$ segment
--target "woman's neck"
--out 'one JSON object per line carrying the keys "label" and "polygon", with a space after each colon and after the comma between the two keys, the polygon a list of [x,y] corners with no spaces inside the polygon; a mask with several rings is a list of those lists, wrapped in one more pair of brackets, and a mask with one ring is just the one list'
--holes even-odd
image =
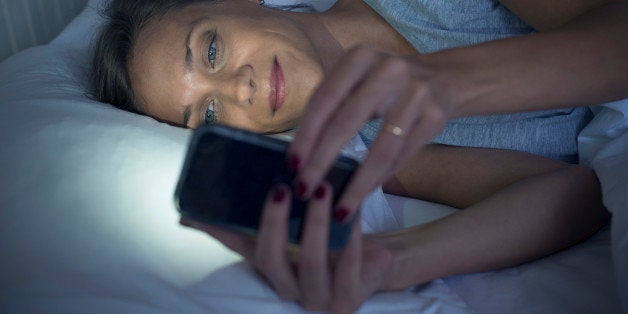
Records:
{"label": "woman's neck", "polygon": [[325,12],[318,14],[308,14],[298,13],[294,14],[299,21],[315,47],[325,70],[331,69],[336,61],[340,59],[348,50],[356,46],[361,45],[392,54],[407,55],[419,53],[401,35],[369,6],[360,0],[339,0],[332,8]]}
{"label": "woman's neck", "polygon": [[345,51],[357,45],[363,45],[392,54],[416,54],[418,53],[408,41],[400,34],[384,19],[367,4],[360,0],[340,0],[329,10],[321,14],[321,18],[325,26],[329,31],[337,40]]}

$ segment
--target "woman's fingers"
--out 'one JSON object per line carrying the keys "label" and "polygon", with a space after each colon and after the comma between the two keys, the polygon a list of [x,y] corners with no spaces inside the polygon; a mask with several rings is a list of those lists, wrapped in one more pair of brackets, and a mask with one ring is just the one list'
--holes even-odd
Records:
{"label": "woman's fingers", "polygon": [[331,305],[331,313],[352,313],[357,310],[366,297],[364,295],[362,277],[362,250],[363,246],[362,239],[361,225],[358,219],[353,228],[351,236],[345,248],[340,252],[334,273],[333,286],[333,297]]}
{"label": "woman's fingers", "polygon": [[345,220],[351,219],[352,214],[359,206],[364,197],[377,185],[384,180],[395,163],[404,146],[411,145],[407,132],[412,128],[419,110],[419,106],[414,105],[413,92],[406,92],[405,96],[399,99],[399,104],[396,105],[387,116],[384,121],[376,139],[372,145],[368,155],[353,177],[349,185],[340,199],[337,207],[351,211]]}
{"label": "woman's fingers", "polygon": [[306,222],[302,235],[300,252],[297,263],[298,267],[298,271],[299,285],[302,292],[302,303],[305,308],[309,310],[327,310],[331,299],[330,282],[331,274],[328,259],[329,227],[330,217],[331,201],[333,196],[331,187],[328,183],[324,183],[315,190],[313,197],[309,204],[305,222]]}
{"label": "woman's fingers", "polygon": [[266,201],[260,224],[256,249],[252,260],[254,265],[263,275],[281,298],[285,300],[300,300],[300,292],[296,277],[290,263],[287,251],[287,232],[288,228],[287,223],[290,210],[291,201],[290,191],[288,187],[284,185],[277,185],[268,195]]}
{"label": "woman's fingers", "polygon": [[[429,110],[436,112],[443,110],[434,100],[429,87],[422,77],[427,77],[429,72],[424,64],[401,57],[387,55],[361,47],[353,50],[344,58],[333,72],[321,85],[314,95],[290,150],[290,165],[299,172],[295,181],[296,192],[299,197],[307,199],[311,197],[312,188],[318,186],[349,139],[354,136],[365,122],[376,117],[385,117],[386,121],[367,158],[358,171],[339,203],[336,218],[347,221],[363,199],[374,187],[382,182],[401,166],[399,160],[408,158],[403,153],[413,152],[441,130],[444,117],[432,114]],[[421,121],[420,135],[415,132],[418,121]],[[438,121],[431,121],[435,116]]]}
{"label": "woman's fingers", "polygon": [[387,113],[377,137],[371,146],[369,154],[355,174],[346,190],[338,202],[337,207],[347,212],[343,221],[350,220],[353,212],[358,208],[361,202],[368,193],[395,173],[394,171],[407,160],[404,154],[413,153],[429,139],[442,129],[442,124],[431,121],[437,117],[426,108],[434,107],[426,93],[425,88],[415,83],[409,83],[396,105]]}
{"label": "woman's fingers", "polygon": [[360,222],[356,223],[345,248],[336,255],[335,262],[331,264],[328,251],[330,214],[333,196],[333,188],[325,181],[314,193],[309,203],[296,264],[292,264],[287,251],[287,224],[291,201],[289,187],[282,185],[274,188],[267,197],[258,235],[257,241],[246,235],[182,218],[181,223],[207,232],[244,256],[249,256],[255,267],[266,279],[282,299],[299,301],[307,310],[327,311],[331,309],[333,313],[351,313],[359,308],[360,304],[377,288],[377,284],[371,284],[363,282],[362,266],[363,250],[362,236]]}
{"label": "woman's fingers", "polygon": [[301,122],[292,145],[291,145],[289,153],[292,158],[290,162],[292,167],[296,168],[307,160],[313,150],[314,145],[318,142],[321,133],[328,124],[328,120],[332,117],[337,109],[344,100],[362,80],[366,72],[370,70],[372,64],[378,60],[379,55],[367,49],[361,48],[355,48],[348,53],[338,62],[338,66],[330,73],[314,93],[306,110],[304,115],[305,119]]}
{"label": "woman's fingers", "polygon": [[341,222],[345,222],[350,221],[358,209],[363,199],[378,185],[384,180],[385,176],[389,175],[389,171],[392,167],[397,157],[402,150],[405,143],[402,139],[389,132],[381,132],[375,143],[371,146],[371,150],[367,157],[357,170],[337,204],[337,210],[336,217]]}
{"label": "woman's fingers", "polygon": [[[354,136],[364,123],[375,116],[381,116],[385,114],[390,106],[398,100],[398,96],[402,91],[402,87],[406,85],[407,76],[399,75],[405,71],[403,64],[392,59],[387,59],[375,65],[363,80],[345,100],[341,107],[337,109],[323,132],[319,135],[320,141],[314,145],[314,149],[300,171],[297,179],[300,192],[305,192],[298,196],[308,198],[312,195],[309,187],[317,186],[324,176],[328,172],[343,146]],[[389,77],[399,77],[396,81],[391,81]]]}
{"label": "woman's fingers", "polygon": [[422,146],[422,144],[426,143],[437,135],[444,127],[447,121],[447,114],[439,108],[434,106],[426,108],[409,134],[409,139],[417,142],[417,145],[406,145],[401,153],[398,161],[394,165],[390,172],[390,176],[400,171],[407,162]]}

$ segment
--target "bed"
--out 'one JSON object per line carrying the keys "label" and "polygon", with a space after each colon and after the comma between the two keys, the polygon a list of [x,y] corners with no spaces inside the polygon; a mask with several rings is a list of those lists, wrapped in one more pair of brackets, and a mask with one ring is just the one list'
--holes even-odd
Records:
{"label": "bed", "polygon": [[[102,1],[91,0],[84,11],[50,44],[25,50],[0,63],[0,274],[0,313],[303,313],[298,304],[280,301],[241,258],[205,234],[180,226],[173,200],[173,193],[191,132],[158,122],[150,118],[121,111],[91,99],[87,93],[87,76],[91,39],[101,21],[96,11]],[[375,294],[360,308],[359,313],[619,313],[628,311],[628,190],[628,107],[624,101],[597,108],[598,115],[581,136],[581,158],[596,169],[602,182],[607,207],[614,212],[613,222],[584,243],[534,262],[498,271],[448,277],[402,291]],[[383,194],[382,199],[390,208],[387,218],[392,223],[407,226],[439,218],[455,211],[445,206]],[[374,213],[371,222],[382,217]]]}

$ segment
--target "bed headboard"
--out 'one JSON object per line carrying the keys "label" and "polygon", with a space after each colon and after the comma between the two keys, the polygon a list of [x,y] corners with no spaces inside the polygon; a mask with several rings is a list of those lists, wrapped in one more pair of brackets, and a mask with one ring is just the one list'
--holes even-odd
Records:
{"label": "bed headboard", "polygon": [[29,47],[48,43],[52,39],[81,11],[87,2],[86,0],[0,0],[0,63],[11,55]]}

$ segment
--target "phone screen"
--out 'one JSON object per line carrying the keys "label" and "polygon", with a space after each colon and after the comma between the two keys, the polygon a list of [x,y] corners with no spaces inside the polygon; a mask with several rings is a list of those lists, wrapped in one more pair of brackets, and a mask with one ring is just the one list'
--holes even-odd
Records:
{"label": "phone screen", "polygon": [[[279,183],[291,185],[294,179],[294,173],[287,168],[286,157],[288,142],[263,135],[224,126],[213,125],[200,127],[195,131],[175,195],[178,208],[182,215],[194,219],[251,234],[255,234],[258,228],[266,196],[272,187]],[[341,156],[325,179],[334,187],[334,203],[342,192],[357,165],[357,161]],[[289,221],[289,241],[298,244],[301,235],[307,203],[293,197]],[[351,229],[351,225],[336,223],[333,219],[330,228],[330,249],[337,249],[343,246],[347,239]]]}

